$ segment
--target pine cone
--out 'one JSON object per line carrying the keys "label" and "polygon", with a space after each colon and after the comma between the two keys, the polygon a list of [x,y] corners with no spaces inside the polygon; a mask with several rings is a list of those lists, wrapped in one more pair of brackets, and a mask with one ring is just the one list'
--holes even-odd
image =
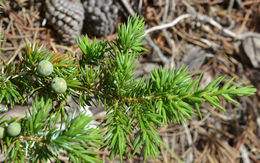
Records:
{"label": "pine cone", "polygon": [[66,44],[70,45],[75,43],[77,39],[80,35],[82,30],[84,17],[84,9],[82,3],[78,0],[46,0],[45,3],[45,8],[46,8],[45,12],[45,16],[50,24],[56,31],[61,40]]}
{"label": "pine cone", "polygon": [[82,0],[85,11],[84,30],[82,31],[86,31],[89,36],[104,37],[114,32],[116,27],[118,16],[119,7],[115,0]]}

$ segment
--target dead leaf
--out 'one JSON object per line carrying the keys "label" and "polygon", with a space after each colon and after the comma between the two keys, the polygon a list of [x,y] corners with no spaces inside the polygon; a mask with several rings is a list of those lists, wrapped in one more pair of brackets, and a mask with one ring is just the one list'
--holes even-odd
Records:
{"label": "dead leaf", "polygon": [[251,64],[252,64],[254,68],[260,68],[260,39],[256,37],[248,37],[243,40],[242,45],[244,51]]}
{"label": "dead leaf", "polygon": [[205,50],[198,46],[190,45],[188,45],[186,52],[186,53],[183,58],[181,62],[181,65],[189,66],[188,67],[190,71],[194,71],[199,70],[202,65],[207,57],[212,57],[213,55],[209,53]]}

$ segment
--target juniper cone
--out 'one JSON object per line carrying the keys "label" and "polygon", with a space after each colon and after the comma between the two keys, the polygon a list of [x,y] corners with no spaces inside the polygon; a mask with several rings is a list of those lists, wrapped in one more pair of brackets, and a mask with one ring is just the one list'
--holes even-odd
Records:
{"label": "juniper cone", "polygon": [[88,35],[98,37],[103,37],[113,33],[115,31],[118,18],[119,8],[119,6],[115,0],[82,0],[85,11],[84,28],[83,32],[87,32]]}
{"label": "juniper cone", "polygon": [[53,71],[53,67],[52,63],[46,60],[42,60],[38,65],[37,67],[37,71],[40,75],[45,76],[49,76]]}
{"label": "juniper cone", "polygon": [[51,85],[53,90],[57,93],[64,93],[66,91],[67,87],[66,81],[64,79],[59,77],[55,77],[52,81]]}
{"label": "juniper cone", "polygon": [[63,43],[70,45],[76,43],[77,38],[80,36],[83,25],[84,15],[84,9],[82,3],[78,0],[46,0],[45,3],[45,16],[48,22],[55,30]]}
{"label": "juniper cone", "polygon": [[1,140],[4,136],[4,131],[6,130],[2,127],[0,127],[0,138]]}
{"label": "juniper cone", "polygon": [[9,136],[18,136],[19,135],[21,131],[21,127],[20,123],[14,122],[10,124],[7,129],[7,132]]}

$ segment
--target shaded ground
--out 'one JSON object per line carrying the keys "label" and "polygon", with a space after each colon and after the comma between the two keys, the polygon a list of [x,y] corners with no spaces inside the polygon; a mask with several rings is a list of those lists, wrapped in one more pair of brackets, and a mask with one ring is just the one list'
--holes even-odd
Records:
{"label": "shaded ground", "polygon": [[[207,84],[220,75],[226,75],[228,79],[235,76],[236,82],[242,82],[247,85],[252,84],[259,90],[255,96],[237,98],[241,105],[235,105],[223,102],[222,104],[227,110],[226,114],[213,108],[207,104],[203,105],[202,112],[203,118],[201,121],[196,115],[192,121],[187,121],[187,125],[182,126],[174,124],[164,127],[160,130],[160,134],[163,140],[171,151],[187,162],[260,162],[260,105],[259,101],[260,89],[260,39],[259,35],[260,13],[260,1],[256,0],[247,0],[241,1],[235,0],[232,7],[232,0],[213,0],[209,1],[199,0],[174,1],[162,0],[144,0],[142,1],[131,1],[131,8],[143,16],[148,27],[146,28],[157,26],[174,21],[177,17],[188,13],[205,15],[208,19],[189,18],[179,21],[175,26],[165,29],[156,31],[149,33],[151,39],[146,47],[149,51],[140,58],[139,68],[137,73],[140,75],[147,75],[154,67],[165,66],[173,66],[178,67],[183,64],[189,66],[190,72],[196,75],[203,72],[202,86]],[[39,10],[41,3],[35,3],[32,7],[27,0],[16,0],[11,3],[6,1],[1,4],[4,6],[4,12],[0,22],[0,31],[5,34],[1,37],[7,41],[1,44],[0,47],[6,50],[0,53],[0,58],[4,58],[9,63],[18,61],[25,46],[25,40],[32,42],[38,41],[47,48],[57,53],[64,53],[68,52],[76,55],[80,55],[80,51],[76,44],[69,47],[59,44],[55,38],[53,30],[42,25],[43,19]],[[167,150],[161,147],[161,157],[156,160],[150,159],[149,162],[176,162]],[[104,161],[108,161],[108,151],[102,151],[100,154]],[[137,156],[128,162],[142,162],[142,158]],[[125,16],[132,12],[125,8]],[[233,32],[234,36],[227,33],[224,29]],[[114,39],[116,35],[110,35],[107,39]],[[240,37],[245,35],[248,34],[255,37]],[[121,22],[125,20],[125,17],[121,17]],[[216,24],[220,24],[221,30]],[[102,118],[102,116],[97,116],[97,118]]]}

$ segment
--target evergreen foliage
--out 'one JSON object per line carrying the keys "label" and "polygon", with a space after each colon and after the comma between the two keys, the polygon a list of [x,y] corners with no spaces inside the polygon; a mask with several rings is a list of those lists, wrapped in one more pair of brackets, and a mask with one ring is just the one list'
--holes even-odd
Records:
{"label": "evergreen foliage", "polygon": [[[221,76],[204,88],[199,86],[201,75],[197,80],[192,80],[193,75],[188,73],[186,68],[182,67],[178,69],[170,68],[161,68],[153,70],[147,80],[144,76],[140,81],[135,74],[137,59],[145,50],[143,46],[144,21],[137,16],[129,18],[127,23],[118,28],[118,36],[115,42],[91,40],[86,36],[79,38],[78,45],[82,52],[82,56],[78,61],[70,55],[56,54],[49,52],[37,43],[33,44],[27,43],[22,62],[18,64],[8,65],[4,64],[1,68],[0,85],[0,102],[12,107],[16,103],[27,103],[29,98],[36,97],[32,107],[27,113],[26,117],[19,119],[15,118],[3,121],[4,115],[0,119],[0,127],[5,127],[15,121],[21,123],[22,130],[19,136],[15,137],[6,136],[1,140],[0,151],[6,155],[6,162],[39,162],[53,159],[59,162],[59,155],[66,154],[72,162],[101,162],[93,148],[109,148],[111,159],[117,156],[123,161],[123,156],[131,157],[137,153],[142,154],[144,158],[151,157],[156,158],[160,153],[159,146],[164,145],[157,133],[159,127],[171,123],[184,123],[186,119],[192,119],[192,115],[197,114],[201,117],[199,106],[204,102],[208,102],[213,106],[225,111],[220,104],[220,96],[232,103],[238,103],[233,97],[252,95],[257,90],[251,86],[241,86],[241,84],[232,84],[234,78],[223,84],[225,77]],[[67,100],[69,96],[79,99],[79,104],[83,106],[93,104],[92,97],[104,104],[107,114],[105,118],[98,128],[91,128],[89,124],[91,120],[84,112],[72,117],[67,113],[65,106],[69,106]],[[48,77],[37,74],[37,66],[41,60],[46,60],[52,63],[53,71]],[[51,86],[51,80],[57,77],[63,78],[67,84],[67,90],[63,93],[56,93]]]}

